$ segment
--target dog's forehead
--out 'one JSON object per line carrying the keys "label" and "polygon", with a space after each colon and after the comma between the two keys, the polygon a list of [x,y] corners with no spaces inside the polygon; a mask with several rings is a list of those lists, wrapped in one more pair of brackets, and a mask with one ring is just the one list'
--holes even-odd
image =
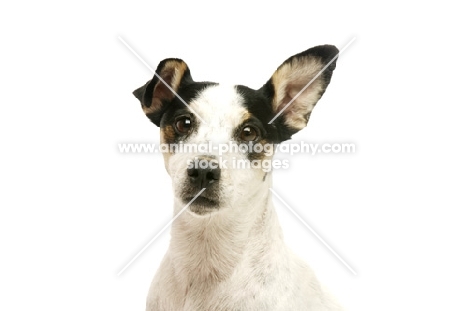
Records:
{"label": "dog's forehead", "polygon": [[221,135],[226,136],[224,139],[229,139],[228,135],[231,135],[233,130],[249,118],[249,112],[245,104],[245,98],[240,94],[235,86],[219,84],[220,85],[212,85],[207,87],[199,93],[197,97],[190,102],[190,106],[199,116],[203,120],[200,124],[196,137],[200,139],[207,140],[212,139],[207,135],[213,135],[217,136]]}

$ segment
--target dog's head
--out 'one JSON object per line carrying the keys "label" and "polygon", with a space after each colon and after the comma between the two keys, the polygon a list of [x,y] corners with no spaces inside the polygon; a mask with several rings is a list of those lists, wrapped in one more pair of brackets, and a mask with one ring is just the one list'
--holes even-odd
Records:
{"label": "dog's head", "polygon": [[157,68],[154,77],[143,86],[134,91],[134,95],[140,100],[143,111],[154,124],[161,128],[161,142],[163,149],[166,169],[173,180],[176,199],[185,204],[189,203],[202,189],[207,188],[190,204],[190,210],[194,213],[201,215],[246,203],[264,186],[271,166],[274,145],[286,140],[307,125],[311,112],[329,84],[336,62],[338,51],[335,46],[325,45],[312,48],[289,58],[280,66],[262,88],[254,90],[242,85],[226,86],[215,83],[193,81],[187,64],[179,59],[167,59],[162,61]]}

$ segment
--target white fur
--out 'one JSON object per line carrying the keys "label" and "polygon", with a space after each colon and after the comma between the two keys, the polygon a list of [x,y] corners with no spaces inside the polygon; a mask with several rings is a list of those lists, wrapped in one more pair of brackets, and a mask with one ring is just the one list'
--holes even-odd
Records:
{"label": "white fur", "polygon": [[[187,210],[173,223],[169,248],[151,285],[147,301],[147,311],[166,310],[164,311],[251,310],[337,311],[341,310],[322,289],[312,271],[306,264],[292,254],[284,243],[282,233],[271,199],[269,188],[271,184],[271,173],[264,178],[265,173],[260,169],[238,169],[230,167],[222,171],[220,190],[222,201],[220,209],[207,215],[199,216]],[[192,143],[201,143],[210,140],[225,142],[232,139],[232,129],[239,125],[247,111],[242,106],[242,98],[233,87],[214,86],[205,90],[190,105],[208,124],[201,124],[198,130],[187,142]],[[176,153],[166,159],[166,166],[173,181],[175,198],[174,213],[178,212],[185,205],[179,198],[179,186],[186,176],[187,160],[194,156]],[[230,157],[243,157],[243,155],[230,153],[222,156]]]}

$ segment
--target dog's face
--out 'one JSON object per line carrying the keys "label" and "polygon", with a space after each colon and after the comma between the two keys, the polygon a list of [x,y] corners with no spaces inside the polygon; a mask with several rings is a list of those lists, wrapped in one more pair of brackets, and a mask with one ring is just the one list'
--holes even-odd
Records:
{"label": "dog's face", "polygon": [[193,82],[188,66],[181,59],[166,59],[160,63],[153,78],[140,88],[134,91],[134,95],[139,99],[146,115],[153,123],[161,128],[161,143],[164,148],[165,167],[172,179],[176,199],[185,204],[189,203],[201,190],[206,189],[190,204],[190,211],[198,215],[206,215],[212,212],[248,205],[250,199],[266,185],[265,181],[270,173],[274,145],[286,140],[306,126],[312,109],[325,91],[334,70],[338,51],[335,47],[326,45],[315,47],[291,57],[282,64],[262,88],[254,90],[244,86],[226,86],[208,82]]}

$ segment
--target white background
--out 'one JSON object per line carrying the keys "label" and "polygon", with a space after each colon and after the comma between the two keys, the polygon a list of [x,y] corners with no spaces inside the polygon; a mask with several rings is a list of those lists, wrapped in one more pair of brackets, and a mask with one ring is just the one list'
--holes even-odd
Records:
{"label": "white background", "polygon": [[144,310],[147,288],[169,243],[168,229],[120,276],[116,274],[172,217],[171,185],[159,155],[122,155],[116,150],[119,142],[158,142],[159,132],[145,117],[131,92],[151,78],[151,73],[117,38],[123,37],[154,69],[162,58],[179,57],[188,62],[195,80],[228,81],[259,88],[285,58],[316,45],[328,43],[342,48],[355,36],[355,42],[341,55],[330,86],[313,113],[308,127],[293,138],[310,142],[354,142],[358,147],[355,155],[292,156],[290,170],[275,172],[274,189],[358,272],[356,277],[344,266],[279,202],[275,201],[288,244],[311,264],[319,277],[349,310],[468,310],[467,197],[467,77],[466,11],[454,1],[435,2],[395,1],[385,5],[374,2],[284,2],[280,4],[248,2],[218,3],[213,2],[123,1],[77,2],[30,1],[2,4],[0,10],[0,136],[0,250],[0,310]]}

